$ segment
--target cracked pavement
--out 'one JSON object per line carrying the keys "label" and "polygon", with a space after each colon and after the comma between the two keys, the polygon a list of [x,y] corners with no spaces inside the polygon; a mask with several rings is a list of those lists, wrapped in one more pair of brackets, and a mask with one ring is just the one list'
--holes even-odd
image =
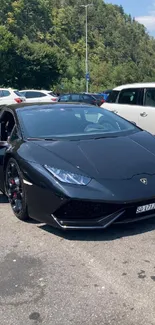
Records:
{"label": "cracked pavement", "polygon": [[61,232],[46,225],[35,222],[24,223],[16,219],[12,212],[10,206],[1,194],[0,199],[0,215],[1,219],[0,238],[0,324],[7,325],[83,325],[147,325],[155,325],[155,219],[148,220],[128,225],[113,226],[103,231],[79,231]]}

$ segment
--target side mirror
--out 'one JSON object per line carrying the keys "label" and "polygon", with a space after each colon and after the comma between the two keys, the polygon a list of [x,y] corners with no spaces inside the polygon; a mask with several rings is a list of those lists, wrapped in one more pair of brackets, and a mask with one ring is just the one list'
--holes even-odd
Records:
{"label": "side mirror", "polygon": [[136,122],[132,121],[130,121],[132,124],[137,125]]}

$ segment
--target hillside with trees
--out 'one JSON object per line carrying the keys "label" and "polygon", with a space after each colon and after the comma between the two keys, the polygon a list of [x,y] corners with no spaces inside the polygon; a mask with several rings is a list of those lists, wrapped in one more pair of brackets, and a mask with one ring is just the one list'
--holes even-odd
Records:
{"label": "hillside with trees", "polygon": [[[85,9],[80,5],[88,3],[84,0],[5,0],[1,0],[0,13],[0,86],[20,88],[61,88],[65,91],[85,91]],[[149,36],[144,26],[132,19],[130,15],[125,14],[122,7],[105,3],[101,0],[94,0],[94,5],[88,9],[88,34],[89,68],[91,81],[90,86],[90,91],[100,91],[113,86],[128,82],[155,81],[155,39]]]}

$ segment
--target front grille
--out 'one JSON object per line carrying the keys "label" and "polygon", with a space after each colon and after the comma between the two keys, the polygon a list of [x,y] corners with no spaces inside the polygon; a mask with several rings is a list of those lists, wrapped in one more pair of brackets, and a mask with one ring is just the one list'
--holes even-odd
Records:
{"label": "front grille", "polygon": [[147,201],[142,201],[134,203],[126,204],[114,204],[98,202],[85,201],[75,200],[71,200],[67,202],[58,209],[54,214],[57,219],[62,221],[69,220],[67,221],[79,220],[84,221],[84,220],[88,222],[92,220],[97,221],[97,219],[102,218],[103,218],[114,213],[118,213],[121,211],[125,210],[124,214],[116,221],[119,222],[124,222],[128,220],[133,221],[135,220],[133,219],[140,219],[146,216],[151,217],[154,213],[155,215],[155,210],[142,213],[136,214],[136,210],[138,206],[146,205],[155,202],[155,197],[154,199]]}
{"label": "front grille", "polygon": [[111,214],[118,211],[122,208],[122,205],[112,204],[101,203],[97,202],[85,201],[76,200],[72,200],[60,207],[60,209],[55,212],[55,216],[60,220],[84,219],[87,220],[103,217]]}

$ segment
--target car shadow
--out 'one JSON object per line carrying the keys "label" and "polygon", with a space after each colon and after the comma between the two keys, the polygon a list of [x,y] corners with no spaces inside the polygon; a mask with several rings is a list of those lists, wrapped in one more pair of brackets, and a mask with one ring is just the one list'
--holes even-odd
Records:
{"label": "car shadow", "polygon": [[8,203],[8,199],[4,194],[0,193],[0,202],[1,204],[5,204]]}
{"label": "car shadow", "polygon": [[155,230],[155,218],[151,219],[150,219],[132,223],[128,224],[124,224],[116,225],[114,224],[107,228],[102,230],[101,229],[95,230],[63,230],[54,228],[48,225],[43,225],[37,226],[42,230],[67,240],[74,241],[110,241],[118,239],[125,237],[135,236],[144,233],[150,232],[154,230]]}

